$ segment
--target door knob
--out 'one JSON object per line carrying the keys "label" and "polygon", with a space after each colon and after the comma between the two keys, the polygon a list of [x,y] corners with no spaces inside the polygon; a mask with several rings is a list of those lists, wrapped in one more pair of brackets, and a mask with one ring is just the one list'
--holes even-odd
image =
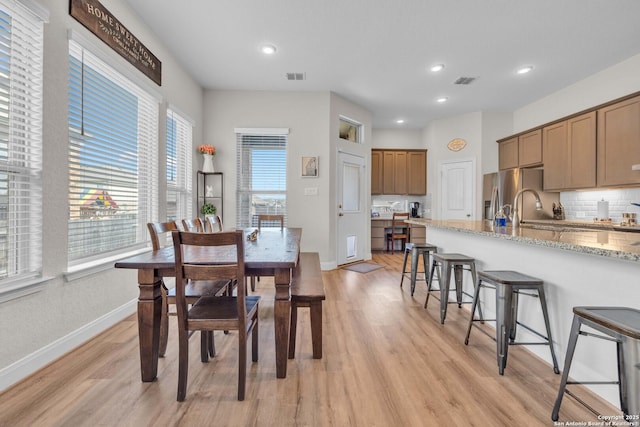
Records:
{"label": "door knob", "polygon": [[344,216],[344,215],[341,211],[339,214],[340,217]]}
{"label": "door knob", "polygon": [[468,217],[469,217],[472,215],[470,214],[465,215]]}

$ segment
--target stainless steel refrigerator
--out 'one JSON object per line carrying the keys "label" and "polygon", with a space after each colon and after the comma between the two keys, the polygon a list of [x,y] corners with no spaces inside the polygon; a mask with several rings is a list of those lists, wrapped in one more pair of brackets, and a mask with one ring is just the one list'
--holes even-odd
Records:
{"label": "stainless steel refrigerator", "polygon": [[543,171],[539,169],[519,169],[515,168],[483,175],[483,218],[493,220],[498,210],[506,205],[505,214],[510,222],[512,214],[509,206],[513,205],[514,198],[518,191],[524,188],[531,188],[539,193],[542,203],[542,210],[535,210],[535,197],[529,192],[522,194],[519,203],[521,207],[520,220],[545,219],[553,219],[553,204],[559,204],[559,193],[543,192]]}

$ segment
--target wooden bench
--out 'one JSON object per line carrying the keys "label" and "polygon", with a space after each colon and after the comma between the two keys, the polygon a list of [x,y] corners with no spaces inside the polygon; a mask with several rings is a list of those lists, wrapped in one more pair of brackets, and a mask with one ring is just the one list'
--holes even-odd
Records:
{"label": "wooden bench", "polygon": [[325,294],[319,257],[319,253],[303,252],[300,255],[298,265],[293,274],[291,286],[291,305],[290,326],[289,349],[288,358],[293,360],[295,353],[297,314],[298,307],[310,307],[310,313],[313,353],[313,358],[318,359],[322,358],[322,301],[325,300]]}

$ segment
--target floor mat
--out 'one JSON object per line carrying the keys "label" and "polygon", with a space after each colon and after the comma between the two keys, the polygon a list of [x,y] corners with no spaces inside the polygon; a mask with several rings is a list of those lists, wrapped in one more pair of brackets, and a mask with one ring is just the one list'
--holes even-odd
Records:
{"label": "floor mat", "polygon": [[351,265],[342,268],[346,270],[355,271],[361,273],[367,273],[384,267],[381,266],[376,264],[370,263],[359,263]]}

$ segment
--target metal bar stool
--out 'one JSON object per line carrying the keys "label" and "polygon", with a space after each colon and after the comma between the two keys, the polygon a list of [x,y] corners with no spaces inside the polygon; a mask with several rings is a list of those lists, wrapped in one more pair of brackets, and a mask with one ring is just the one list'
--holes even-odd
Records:
{"label": "metal bar stool", "polygon": [[[577,384],[617,384],[619,388],[620,404],[622,412],[626,415],[640,415],[640,310],[623,307],[573,307],[574,316],[568,344],[563,372],[557,398],[551,415],[552,421],[557,421],[561,403],[565,392],[573,397],[580,403],[596,414],[601,415],[567,389],[566,385]],[[579,335],[592,336],[598,338],[616,342],[617,350],[618,381],[593,381],[585,382],[567,381],[577,341]],[[583,324],[608,336],[603,336],[580,330]]]}
{"label": "metal bar stool", "polygon": [[[559,373],[557,361],[554,350],[544,289],[544,284],[542,280],[514,271],[484,271],[478,273],[478,281],[475,291],[467,333],[465,340],[467,346],[473,322],[496,321],[497,361],[500,375],[503,375],[507,363],[508,349],[509,345],[549,345],[555,374]],[[520,295],[530,296],[539,298],[543,314],[547,336],[546,336],[517,321],[518,309],[518,299]],[[476,307],[481,308],[478,304],[480,287],[495,289],[496,293],[496,319],[484,319],[481,312],[479,319],[474,319]],[[515,342],[517,324],[545,340],[545,342]],[[524,290],[536,291],[538,294],[533,294],[522,292]]]}
{"label": "metal bar stool", "polygon": [[422,254],[423,262],[424,276],[424,280],[428,285],[428,267],[429,263],[428,259],[431,252],[437,253],[437,247],[428,243],[407,243],[405,247],[402,272],[402,276],[400,286],[402,288],[403,281],[407,272],[406,269],[408,254],[411,253],[411,269],[410,273],[411,283],[411,297],[414,294],[416,281],[421,279],[417,279],[419,258]]}
{"label": "metal bar stool", "polygon": [[476,278],[475,259],[465,255],[456,253],[432,253],[432,260],[433,258],[428,284],[427,295],[424,306],[425,310],[427,307],[433,282],[434,273],[438,268],[438,276],[439,288],[433,291],[440,291],[440,302],[441,324],[444,324],[449,297],[450,288],[451,272],[453,269],[456,288],[456,302],[459,308],[464,303],[471,303],[471,301],[463,302],[462,300],[463,294],[473,298],[473,296],[463,291],[463,271],[470,271],[472,276],[474,287],[476,282]]}

